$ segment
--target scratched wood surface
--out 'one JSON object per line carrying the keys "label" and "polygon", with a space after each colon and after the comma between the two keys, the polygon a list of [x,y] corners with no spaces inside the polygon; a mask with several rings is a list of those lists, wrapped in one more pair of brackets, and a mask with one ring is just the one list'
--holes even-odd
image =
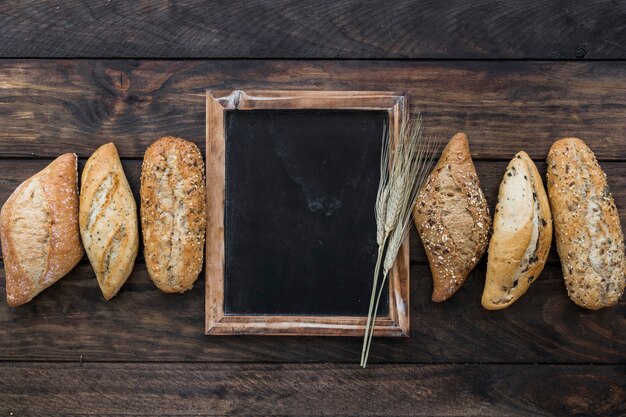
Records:
{"label": "scratched wood surface", "polygon": [[324,0],[272,0],[238,1],[222,0],[208,2],[200,0],[172,1],[125,1],[121,0],[60,2],[49,0],[20,0],[0,3],[0,55],[14,57],[152,57],[175,58],[349,58],[370,59],[381,58],[542,59],[622,59],[626,57],[623,23],[626,19],[626,4],[620,1],[602,0],[572,1],[564,0],[540,1],[473,0],[423,1],[338,0],[330,3]]}
{"label": "scratched wood surface", "polygon": [[[474,416],[512,416],[589,415],[588,409],[601,416],[619,416],[626,413],[626,386],[622,383],[626,370],[624,365],[595,366],[591,365],[485,365],[476,364],[454,365],[392,365],[361,370],[356,374],[353,365],[337,364],[183,364],[178,363],[124,364],[85,363],[81,365],[16,363],[0,363],[0,372],[3,376],[1,385],[15,386],[3,399],[4,408],[13,410],[14,416],[68,415],[68,401],[64,394],[69,389],[73,395],[72,411],[76,415],[103,415],[97,411],[104,410],[113,415],[239,415],[319,415],[354,416],[360,415],[427,416],[465,415]],[[593,396],[594,392],[603,392],[603,396]],[[22,385],[26,378],[29,386]]]}
{"label": "scratched wood surface", "polygon": [[[626,199],[626,40],[624,3],[597,0],[586,2],[539,2],[483,1],[421,2],[339,1],[330,6],[319,1],[185,2],[0,2],[0,57],[49,59],[0,59],[0,204],[24,180],[64,152],[77,152],[80,170],[88,156],[102,143],[115,141],[136,198],[143,152],[153,140],[167,133],[195,141],[205,151],[205,89],[293,89],[374,90],[406,92],[413,110],[423,112],[427,134],[444,144],[457,130],[467,132],[479,177],[492,210],[505,164],[518,150],[527,150],[544,174],[547,149],[556,138],[576,135],[587,141],[602,163],[625,225]],[[411,231],[411,338],[375,340],[368,370],[359,369],[360,338],[282,337],[208,337],[204,335],[204,278],[183,295],[162,294],[149,280],[141,253],[132,275],[115,300],[104,302],[86,258],[70,274],[28,304],[15,310],[0,302],[0,413],[8,415],[199,415],[625,415],[626,396],[626,300],[611,309],[593,312],[580,309],[567,298],[554,248],[543,273],[523,298],[504,311],[488,312],[479,305],[486,267],[483,259],[456,296],[441,305],[430,302],[431,276],[419,238]],[[0,293],[4,293],[4,270],[0,267]],[[79,57],[126,59],[58,59]]]}

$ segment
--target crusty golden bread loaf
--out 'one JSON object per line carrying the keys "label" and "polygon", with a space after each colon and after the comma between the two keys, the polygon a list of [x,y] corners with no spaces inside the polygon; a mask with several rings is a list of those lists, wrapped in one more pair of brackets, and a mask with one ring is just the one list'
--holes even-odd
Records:
{"label": "crusty golden bread loaf", "polygon": [[205,214],[206,194],[204,179],[204,165],[201,153],[194,143],[176,137],[163,137],[155,142],[147,149],[143,161],[141,179],[141,220],[143,236],[145,260],[149,274],[158,288],[165,292],[183,292],[192,288],[202,268],[206,218]]}
{"label": "crusty golden bread loaf", "polygon": [[413,212],[415,224],[424,245],[429,262],[433,279],[432,301],[439,302],[447,300],[458,290],[484,253],[487,246],[491,220],[487,204],[470,154],[468,141],[465,134],[457,133],[446,146],[439,160],[420,191]]}
{"label": "crusty golden bread loaf", "polygon": [[0,215],[0,230],[5,269],[7,301],[10,306],[17,306],[24,304],[65,275],[79,262],[84,253],[79,234],[78,219],[77,161],[76,154],[67,153],[57,158],[44,169],[21,184],[11,195],[3,206]]}
{"label": "crusty golden bread loaf", "polygon": [[79,218],[81,236],[88,256],[104,297],[108,300],[115,296],[132,271],[138,248],[138,227],[136,203],[127,180],[116,148],[113,143],[108,143],[97,149],[86,162],[81,179],[81,188]]}
{"label": "crusty golden bread loaf", "polygon": [[495,211],[493,226],[493,231],[488,250],[488,260],[486,280],[482,298],[483,307],[490,310],[506,308],[522,296],[543,270],[552,241],[552,221],[549,204],[540,175],[534,163],[525,152],[519,152],[508,165],[499,190],[498,201]]}
{"label": "crusty golden bread loaf", "polygon": [[578,305],[593,310],[614,305],[618,302],[624,291],[626,270],[624,238],[618,212],[608,186],[606,176],[599,165],[593,153],[582,140],[575,138],[567,138],[556,141],[552,146],[547,157],[547,179],[549,198],[553,213],[557,248],[561,261],[566,287],[570,298]]}

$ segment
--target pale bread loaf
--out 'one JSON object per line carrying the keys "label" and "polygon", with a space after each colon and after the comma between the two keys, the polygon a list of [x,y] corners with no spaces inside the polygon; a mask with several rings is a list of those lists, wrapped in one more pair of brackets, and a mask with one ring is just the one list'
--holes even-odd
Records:
{"label": "pale bread loaf", "polygon": [[68,153],[57,158],[44,169],[21,184],[11,195],[3,206],[0,215],[2,246],[5,268],[7,301],[10,306],[17,306],[24,304],[65,275],[79,262],[84,253],[79,234],[78,219],[77,161],[76,154]]}
{"label": "pale bread loaf", "polygon": [[115,296],[132,271],[138,248],[138,228],[136,204],[126,177],[116,147],[112,142],[99,147],[86,162],[81,179],[80,211],[79,218],[81,236],[89,259],[96,274],[97,280],[104,297],[108,300]]}
{"label": "pale bread loaf", "polygon": [[420,191],[413,212],[415,225],[421,237],[429,261],[433,282],[432,301],[439,302],[447,300],[460,288],[470,272],[476,265],[486,250],[491,221],[487,204],[470,154],[468,141],[465,134],[457,133],[446,146],[439,160]]}
{"label": "pale bread loaf", "polygon": [[508,165],[499,189],[498,202],[495,211],[492,236],[489,245],[486,281],[482,297],[482,304],[484,308],[491,310],[506,308],[522,296],[543,270],[549,251],[552,239],[552,220],[548,201],[540,175],[534,163],[525,152],[519,152]]}
{"label": "pale bread loaf", "polygon": [[566,286],[569,297],[578,305],[593,310],[615,305],[623,294],[625,285],[626,267],[624,239],[618,212],[608,186],[606,178],[593,153],[582,140],[575,138],[567,138],[556,141],[552,146],[547,157],[548,191],[554,219],[557,248],[561,261]]}
{"label": "pale bread loaf", "polygon": [[142,167],[141,184],[141,218],[146,266],[151,277],[158,288],[166,292],[183,292],[192,288],[202,268],[206,217],[205,213],[206,197],[204,178],[204,165],[201,153],[194,143],[174,137],[164,137],[153,143],[146,151]]}

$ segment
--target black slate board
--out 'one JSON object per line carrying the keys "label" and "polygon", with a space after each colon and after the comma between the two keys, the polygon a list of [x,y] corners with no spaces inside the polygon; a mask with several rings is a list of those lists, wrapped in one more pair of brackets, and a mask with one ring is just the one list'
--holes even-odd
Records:
{"label": "black slate board", "polygon": [[[374,204],[379,180],[381,140],[388,113],[379,111],[329,110],[252,110],[226,112],[225,255],[225,315],[321,315],[366,316],[368,307],[377,248],[375,234]],[[378,314],[388,314],[388,296],[386,290]]]}

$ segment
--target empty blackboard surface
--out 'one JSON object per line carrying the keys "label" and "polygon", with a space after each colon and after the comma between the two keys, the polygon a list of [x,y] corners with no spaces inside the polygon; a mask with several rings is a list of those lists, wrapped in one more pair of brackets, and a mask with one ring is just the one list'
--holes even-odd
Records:
{"label": "empty blackboard surface", "polygon": [[[379,167],[382,135],[389,117],[388,112],[359,110],[232,110],[225,113],[225,200],[224,314],[229,315],[326,315],[363,316],[367,314],[377,247],[375,233],[376,228],[373,209],[379,180]],[[389,309],[387,288],[378,314],[387,314]]]}

